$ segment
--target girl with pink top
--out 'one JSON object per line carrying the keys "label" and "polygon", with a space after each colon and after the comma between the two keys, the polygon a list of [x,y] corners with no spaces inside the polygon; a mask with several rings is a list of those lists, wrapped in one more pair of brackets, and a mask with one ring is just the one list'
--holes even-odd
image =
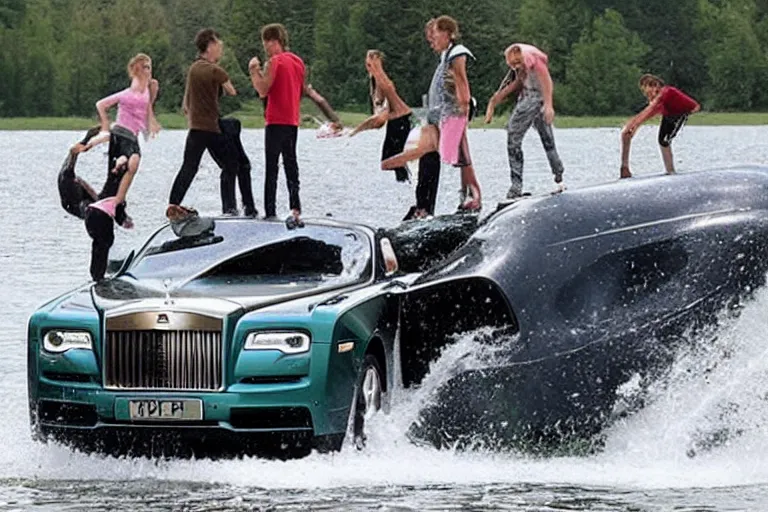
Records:
{"label": "girl with pink top", "polygon": [[[102,132],[110,132],[109,157],[109,165],[111,172],[116,172],[117,168],[127,162],[127,171],[121,182],[116,198],[117,203],[123,202],[140,163],[141,155],[138,140],[139,131],[155,135],[161,129],[154,116],[153,105],[159,88],[157,80],[152,79],[152,64],[149,55],[138,53],[128,62],[128,73],[131,79],[131,84],[128,88],[99,100],[96,105],[101,123]],[[110,131],[107,110],[116,105],[118,109],[116,122]]]}
{"label": "girl with pink top", "polygon": [[[129,228],[133,225],[125,214],[125,199],[140,162],[139,132],[148,133],[153,136],[161,129],[155,118],[152,106],[156,98],[159,86],[157,80],[152,79],[150,56],[139,52],[128,62],[128,73],[131,78],[131,84],[128,88],[99,100],[96,104],[101,123],[102,134],[109,135],[109,156],[107,184],[96,202],[91,203],[87,208],[85,219],[86,230],[93,240],[92,245],[90,270],[92,278],[96,281],[103,279],[107,268],[109,250],[114,241],[114,222]],[[110,131],[107,110],[116,105],[118,109],[116,121]],[[82,149],[87,150],[102,137],[97,137]],[[119,180],[119,185],[115,187],[115,182]],[[110,183],[114,183],[111,187],[106,186]]]}

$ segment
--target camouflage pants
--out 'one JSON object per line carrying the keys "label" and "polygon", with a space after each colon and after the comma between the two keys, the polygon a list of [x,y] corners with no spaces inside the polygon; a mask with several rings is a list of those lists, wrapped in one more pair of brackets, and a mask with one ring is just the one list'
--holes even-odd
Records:
{"label": "camouflage pants", "polygon": [[538,95],[529,93],[518,101],[509,119],[507,126],[508,139],[507,144],[511,185],[507,197],[512,198],[522,194],[523,159],[522,144],[524,136],[532,124],[538,132],[552,171],[555,176],[563,174],[564,168],[556,149],[551,125],[545,122],[542,110],[544,100]]}

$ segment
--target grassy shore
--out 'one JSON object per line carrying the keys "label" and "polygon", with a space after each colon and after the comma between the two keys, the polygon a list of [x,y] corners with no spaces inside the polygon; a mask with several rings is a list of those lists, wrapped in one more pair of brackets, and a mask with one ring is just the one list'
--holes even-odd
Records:
{"label": "grassy shore", "polygon": [[[74,117],[36,117],[34,118],[0,118],[0,130],[84,130],[96,124],[96,118]],[[701,112],[690,117],[688,124],[708,126],[731,125],[759,125],[768,124],[768,113],[745,112],[735,113]],[[621,127],[630,116],[588,117],[556,116],[555,123],[556,128],[576,128]],[[247,107],[229,115],[239,118],[245,128],[264,128],[264,119],[260,108]],[[160,123],[165,129],[186,129],[186,119],[179,113],[162,113],[157,116]],[[354,126],[366,118],[367,114],[351,112],[339,112],[342,122],[347,126]],[[507,115],[496,116],[491,124],[487,125],[480,119],[473,120],[472,128],[501,128],[505,126]],[[314,128],[318,124],[311,117],[321,117],[311,108],[307,108],[302,110],[306,113],[303,128]]]}

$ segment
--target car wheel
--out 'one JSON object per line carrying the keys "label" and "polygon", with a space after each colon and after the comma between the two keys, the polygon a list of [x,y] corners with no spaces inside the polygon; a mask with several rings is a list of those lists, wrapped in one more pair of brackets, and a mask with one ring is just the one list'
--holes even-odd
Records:
{"label": "car wheel", "polygon": [[383,383],[382,372],[378,361],[374,355],[366,354],[356,390],[355,413],[353,430],[354,434],[354,443],[357,448],[361,449],[365,446],[367,439],[365,423],[379,411],[382,403]]}

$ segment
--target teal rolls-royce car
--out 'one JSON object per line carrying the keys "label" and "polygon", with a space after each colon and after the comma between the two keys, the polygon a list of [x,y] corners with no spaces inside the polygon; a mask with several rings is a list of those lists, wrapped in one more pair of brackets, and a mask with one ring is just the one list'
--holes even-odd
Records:
{"label": "teal rolls-royce car", "polygon": [[258,434],[281,434],[280,439],[311,439],[313,446],[337,448],[347,430],[351,412],[358,411],[353,428],[358,440],[362,440],[364,417],[380,407],[383,393],[391,386],[392,345],[395,314],[386,300],[388,280],[385,260],[389,246],[369,228],[326,221],[308,222],[304,229],[288,230],[282,223],[226,218],[216,220],[215,231],[196,237],[176,238],[169,225],[159,229],[135,254],[131,254],[113,278],[97,284],[89,284],[45,304],[30,317],[28,329],[28,378],[31,421],[35,437],[60,439],[85,444],[98,439],[101,444],[150,443],[165,435],[181,440],[212,440],[223,434],[263,440]]}

